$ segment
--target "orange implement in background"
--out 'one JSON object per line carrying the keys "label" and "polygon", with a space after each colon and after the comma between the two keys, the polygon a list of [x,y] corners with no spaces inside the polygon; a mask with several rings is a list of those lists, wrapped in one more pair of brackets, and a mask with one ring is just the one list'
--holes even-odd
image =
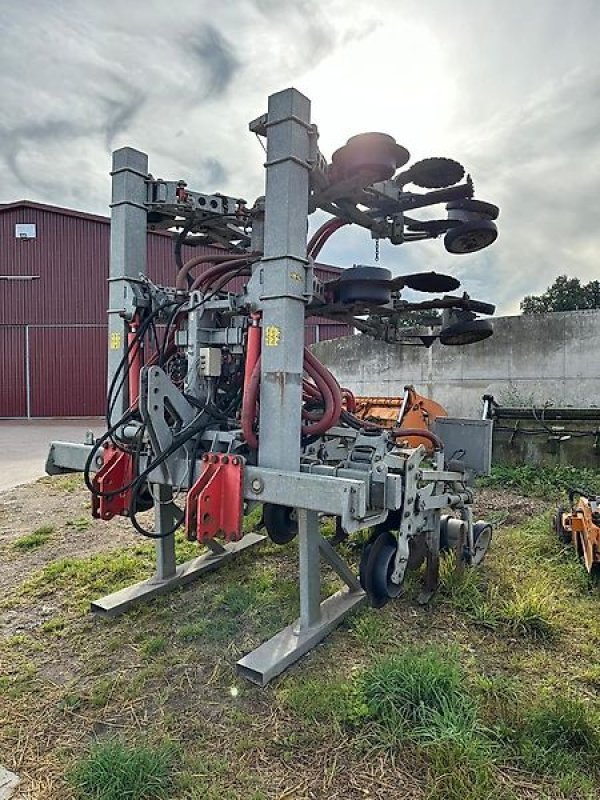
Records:
{"label": "orange implement in background", "polygon": [[[569,492],[570,512],[562,506],[558,507],[554,520],[555,530],[563,543],[573,545],[577,553],[583,560],[586,568],[589,573],[600,571],[600,496],[586,495],[574,489]],[[580,496],[577,503],[573,503],[576,495]]]}
{"label": "orange implement in background", "polygon": [[[356,397],[356,407],[355,416],[366,421],[370,421],[385,427],[400,427],[414,429],[430,430],[436,418],[448,416],[446,410],[436,402],[417,393],[413,385],[405,387],[404,397]],[[404,440],[407,446],[412,448],[422,445],[432,452],[432,445],[429,440],[418,436],[407,436]]]}

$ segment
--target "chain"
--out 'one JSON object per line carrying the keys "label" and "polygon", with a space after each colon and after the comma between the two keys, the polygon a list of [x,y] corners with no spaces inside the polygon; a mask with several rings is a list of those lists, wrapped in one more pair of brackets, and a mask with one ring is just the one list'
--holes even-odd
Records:
{"label": "chain", "polygon": [[379,262],[380,250],[380,239],[376,237],[375,242],[375,263]]}

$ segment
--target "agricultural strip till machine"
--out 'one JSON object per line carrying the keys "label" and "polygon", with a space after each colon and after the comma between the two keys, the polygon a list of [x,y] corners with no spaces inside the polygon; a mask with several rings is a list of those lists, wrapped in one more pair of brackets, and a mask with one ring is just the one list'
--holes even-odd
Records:
{"label": "agricultural strip till machine", "polygon": [[[93,602],[93,610],[110,616],[212,570],[265,537],[243,533],[243,515],[261,503],[265,529],[275,543],[299,539],[300,618],[238,662],[239,672],[256,683],[265,684],[320,641],[351,611],[368,600],[377,607],[400,594],[407,571],[426,563],[422,600],[426,601],[437,587],[440,550],[455,547],[459,563],[478,564],[488,546],[491,527],[473,522],[472,495],[461,463],[446,464],[443,441],[426,427],[383,427],[357,417],[354,399],[304,345],[305,317],[315,315],[351,324],[363,333],[400,346],[465,345],[491,336],[492,305],[453,292],[460,286],[454,277],[428,272],[393,277],[387,268],[354,266],[329,283],[317,280],[313,266],[327,240],[343,226],[356,225],[398,246],[442,236],[449,253],[472,253],[495,241],[497,207],[473,199],[473,182],[458,162],[444,158],[429,158],[406,167],[410,154],[391,137],[377,132],[354,136],[327,161],[319,150],[317,128],[310,120],[310,101],[292,88],[270,96],[267,113],[250,123],[250,131],[266,142],[266,190],[251,207],[242,198],[192,191],[184,182],[158,179],[149,174],[147,155],[127,147],[113,153],[109,329],[109,379],[106,432],[91,446],[54,442],[48,459],[47,472],[83,469],[98,519],[126,515],[137,532],[156,541],[157,570],[154,577]],[[146,234],[149,228],[175,231],[176,278],[173,286],[158,286],[147,277]],[[367,527],[372,532],[362,552],[359,577],[336,551],[337,542]],[[174,534],[182,525],[188,538],[208,547],[208,552],[185,564],[176,564]],[[347,587],[320,602],[320,558],[335,570]],[[307,219],[317,210],[331,216],[306,243]],[[335,539],[325,539],[319,531],[319,515],[333,516],[338,523]],[[418,209],[447,204],[442,219],[420,219]],[[183,244],[214,248],[182,263]],[[402,297],[404,288],[437,296],[416,302]],[[154,508],[154,528],[145,528],[138,515]],[[231,281],[242,275],[248,280],[242,290],[230,291]],[[425,328],[405,323],[416,315]]]}
{"label": "agricultural strip till machine", "polygon": [[572,545],[578,555],[582,560],[588,573],[600,575],[600,497],[583,490],[569,489],[569,508],[559,506],[553,520],[554,528],[562,543]]}

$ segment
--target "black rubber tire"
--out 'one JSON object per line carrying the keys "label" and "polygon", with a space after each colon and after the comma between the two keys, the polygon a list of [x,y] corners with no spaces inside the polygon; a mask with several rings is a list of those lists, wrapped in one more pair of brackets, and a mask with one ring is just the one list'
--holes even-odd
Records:
{"label": "black rubber tire", "polygon": [[554,518],[554,529],[561,542],[566,545],[572,543],[572,538],[571,533],[564,528],[562,521],[562,515],[567,512],[563,505],[559,505]]}
{"label": "black rubber tire", "polygon": [[452,228],[447,232],[444,238],[444,244],[447,251],[453,254],[467,254],[476,252],[490,245],[496,240],[498,233],[495,223],[490,220],[484,219],[466,223],[462,225]]}
{"label": "black rubber tire", "polygon": [[463,200],[450,201],[446,206],[447,211],[456,210],[485,215],[487,217],[491,220],[497,219],[499,215],[499,207],[493,204],[487,202],[476,200],[463,199]]}
{"label": "black rubber tire", "polygon": [[[409,559],[407,565],[407,571],[415,571],[421,566],[426,557],[426,546],[424,537],[412,537],[409,542]],[[384,522],[377,525],[373,530],[375,536],[385,533],[399,530],[402,519],[402,510],[398,509],[389,511],[388,516]]]}
{"label": "black rubber tire", "polygon": [[363,571],[363,587],[367,593],[371,605],[376,608],[383,607],[389,600],[398,596],[402,590],[402,584],[398,585],[391,582],[390,577],[393,570],[397,545],[395,537],[390,532],[383,532],[377,537],[370,547],[366,564]]}
{"label": "black rubber tire", "polygon": [[489,549],[492,539],[493,532],[492,525],[484,521],[479,521],[473,524],[473,545],[474,549],[470,559],[470,566],[477,567],[482,563]]}
{"label": "black rubber tire", "polygon": [[298,530],[298,522],[291,516],[295,512],[294,508],[284,506],[269,504],[264,504],[263,509],[263,523],[269,537],[275,544],[282,545],[289,543],[297,536]]}

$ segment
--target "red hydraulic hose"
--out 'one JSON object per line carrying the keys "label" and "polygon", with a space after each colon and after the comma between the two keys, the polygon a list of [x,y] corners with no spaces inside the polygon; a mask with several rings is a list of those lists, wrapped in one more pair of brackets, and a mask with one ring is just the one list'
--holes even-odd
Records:
{"label": "red hydraulic hose", "polygon": [[331,235],[340,228],[350,223],[341,219],[336,218],[327,222],[317,230],[307,245],[307,250],[309,257],[316,258]]}
{"label": "red hydraulic hose", "polygon": [[261,371],[261,361],[260,355],[255,364],[247,387],[244,391],[242,407],[241,420],[242,431],[249,448],[258,449],[258,440],[253,428],[254,422],[257,415],[258,397],[260,385]]}
{"label": "red hydraulic hose", "polygon": [[[336,380],[330,373],[306,347],[304,353],[305,367],[308,373],[314,380],[323,395],[325,402],[325,413],[320,421],[306,427],[306,433],[313,435],[324,433],[338,421],[342,410],[342,401],[341,392]],[[326,389],[321,388],[322,384]]]}
{"label": "red hydraulic hose", "polygon": [[199,289],[204,288],[209,285],[214,280],[222,278],[226,274],[233,271],[237,268],[243,266],[249,262],[249,258],[235,258],[221,264],[217,264],[195,278],[190,288],[190,292]]}
{"label": "red hydraulic hose", "polygon": [[130,406],[137,405],[140,392],[140,374],[143,364],[142,342],[138,342],[136,346],[134,346],[139,325],[139,318],[137,313],[129,325],[128,338],[128,346],[131,348],[129,356],[128,372],[129,390],[129,402]]}
{"label": "red hydraulic hose", "polygon": [[234,278],[242,276],[247,276],[251,275],[251,270],[249,266],[247,269],[237,269],[227,273],[221,277],[219,281],[212,285],[212,294],[216,294],[221,291],[226,284]]}
{"label": "red hydraulic hose", "polygon": [[252,313],[250,319],[250,324],[247,330],[246,350],[246,354],[244,374],[243,396],[246,397],[254,368],[260,357],[261,351],[261,339],[260,314]]}
{"label": "red hydraulic hose", "polygon": [[438,451],[443,450],[443,442],[438,436],[429,430],[416,428],[392,428],[391,431],[394,437],[419,437],[427,439],[432,443],[434,450]]}
{"label": "red hydraulic hose", "polygon": [[346,410],[352,413],[356,413],[356,400],[354,394],[350,390],[346,388],[342,388],[341,391],[343,400],[345,403]]}
{"label": "red hydraulic hose", "polygon": [[186,262],[180,269],[177,274],[175,288],[179,291],[187,291],[187,276],[193,268],[201,264],[219,264],[239,258],[239,256],[232,254],[224,254],[222,255],[210,254],[195,257]]}

